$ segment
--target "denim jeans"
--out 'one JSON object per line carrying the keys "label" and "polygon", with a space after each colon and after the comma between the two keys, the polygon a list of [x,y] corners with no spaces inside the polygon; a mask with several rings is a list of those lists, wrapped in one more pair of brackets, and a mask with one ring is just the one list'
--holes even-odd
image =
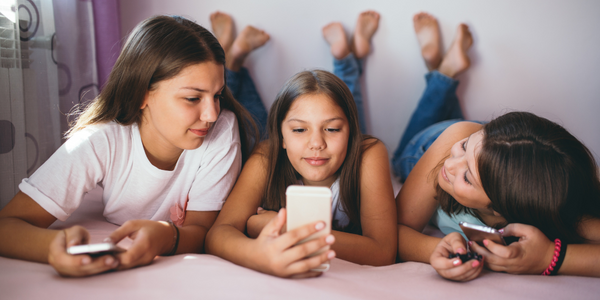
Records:
{"label": "denim jeans", "polygon": [[364,134],[366,134],[366,119],[365,121],[363,102],[360,81],[360,77],[362,73],[362,60],[358,59],[351,53],[344,58],[339,60],[334,58],[334,74],[346,84],[351,92],[357,107],[360,130]]}
{"label": "denim jeans", "polygon": [[246,68],[242,67],[237,73],[230,70],[226,69],[226,75],[227,85],[234,97],[252,116],[259,128],[261,139],[262,140],[267,138],[267,131],[266,127],[267,119],[267,111],[257,91],[252,79],[249,74]]}
{"label": "denim jeans", "polygon": [[426,88],[414,112],[394,154],[392,160],[392,168],[395,173],[403,183],[415,164],[429,147],[446,128],[455,123],[463,120],[463,115],[456,94],[456,89],[458,85],[458,81],[448,77],[436,71],[433,71],[425,75],[426,81]]}

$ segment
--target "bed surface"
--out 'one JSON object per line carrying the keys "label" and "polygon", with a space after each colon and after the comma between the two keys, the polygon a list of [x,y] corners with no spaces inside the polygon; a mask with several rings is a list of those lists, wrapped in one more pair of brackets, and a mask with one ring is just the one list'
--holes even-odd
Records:
{"label": "bed surface", "polygon": [[[277,278],[238,266],[215,256],[203,254],[185,254],[169,257],[158,257],[152,265],[125,271],[108,273],[85,278],[62,278],[48,265],[17,260],[0,257],[0,299],[169,299],[326,299],[600,299],[600,279],[571,276],[546,277],[529,275],[511,275],[486,271],[477,279],[466,283],[451,282],[443,279],[427,264],[411,262],[382,267],[362,266],[338,259],[332,261],[330,270],[318,278],[295,280]],[[57,222],[51,227],[61,228],[79,224],[89,229],[93,242],[99,242],[118,226],[106,222],[101,214],[102,208],[99,192],[89,193],[81,207],[65,222]]]}

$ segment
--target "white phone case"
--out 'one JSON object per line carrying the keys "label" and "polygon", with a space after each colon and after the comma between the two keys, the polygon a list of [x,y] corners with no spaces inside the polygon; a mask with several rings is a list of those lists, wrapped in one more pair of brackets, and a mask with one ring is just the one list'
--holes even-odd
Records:
{"label": "white phone case", "polygon": [[[287,227],[287,232],[311,222],[320,221],[325,221],[325,228],[300,241],[298,245],[309,240],[330,234],[331,230],[331,206],[332,198],[331,189],[324,187],[314,187],[295,185],[291,185],[286,190]],[[317,269],[313,269],[313,271],[325,271],[329,269],[329,264],[323,264]],[[326,246],[309,256],[317,255],[329,250],[330,246]]]}

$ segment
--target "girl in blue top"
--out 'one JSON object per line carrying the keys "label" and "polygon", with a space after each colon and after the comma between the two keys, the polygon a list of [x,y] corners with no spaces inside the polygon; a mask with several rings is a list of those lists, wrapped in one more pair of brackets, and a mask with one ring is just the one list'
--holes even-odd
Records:
{"label": "girl in blue top", "polygon": [[[499,117],[484,125],[476,122],[462,122],[462,113],[455,93],[458,82],[452,78],[469,67],[467,52],[473,41],[467,25],[461,24],[451,47],[442,59],[439,28],[436,19],[424,12],[414,16],[414,25],[426,64],[431,72],[426,76],[427,87],[412,117],[392,161],[394,172],[405,182],[397,198],[399,241],[399,258],[404,261],[418,261],[430,263],[441,276],[451,280],[466,281],[477,277],[484,266],[491,270],[520,274],[565,274],[587,276],[600,276],[600,185],[597,165],[589,150],[561,126],[548,120],[527,112],[512,112]],[[519,240],[506,247],[484,239],[485,247],[469,242],[460,234],[457,223],[466,220],[501,229],[503,236],[516,236]],[[441,239],[420,233],[431,219],[448,235]],[[452,254],[465,254],[468,248],[484,256],[483,261],[473,260],[464,263],[458,258],[448,258]]]}

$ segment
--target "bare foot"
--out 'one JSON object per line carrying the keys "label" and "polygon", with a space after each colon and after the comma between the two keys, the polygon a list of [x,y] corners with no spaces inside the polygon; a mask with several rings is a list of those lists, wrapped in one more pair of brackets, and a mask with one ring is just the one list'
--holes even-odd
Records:
{"label": "bare foot", "polygon": [[232,18],[227,14],[218,11],[210,14],[210,19],[213,33],[223,48],[225,53],[229,52],[234,39],[234,27]]}
{"label": "bare foot", "polygon": [[238,71],[242,66],[245,59],[249,53],[255,49],[260,47],[264,45],[270,38],[270,36],[262,30],[260,30],[252,26],[246,26],[240,34],[234,41],[228,56],[226,59],[227,61],[227,68],[233,71]]}
{"label": "bare foot", "polygon": [[354,53],[356,58],[362,58],[368,55],[370,51],[370,42],[372,37],[378,28],[379,20],[380,16],[377,12],[373,11],[365,11],[360,14],[357,21],[352,44]]}
{"label": "bare foot", "polygon": [[414,27],[421,50],[421,53],[424,60],[429,71],[436,70],[439,66],[442,58],[441,39],[440,31],[438,23],[435,17],[424,12],[422,12],[415,15],[413,18]]}
{"label": "bare foot", "polygon": [[457,29],[457,33],[454,41],[450,48],[447,52],[442,61],[439,68],[439,72],[451,78],[466,70],[470,65],[470,61],[467,52],[473,43],[472,36],[467,25],[465,24],[460,24]]}
{"label": "bare foot", "polygon": [[337,59],[341,59],[347,56],[350,52],[345,32],[341,23],[333,22],[323,27],[322,32],[325,39],[330,46],[331,54]]}

